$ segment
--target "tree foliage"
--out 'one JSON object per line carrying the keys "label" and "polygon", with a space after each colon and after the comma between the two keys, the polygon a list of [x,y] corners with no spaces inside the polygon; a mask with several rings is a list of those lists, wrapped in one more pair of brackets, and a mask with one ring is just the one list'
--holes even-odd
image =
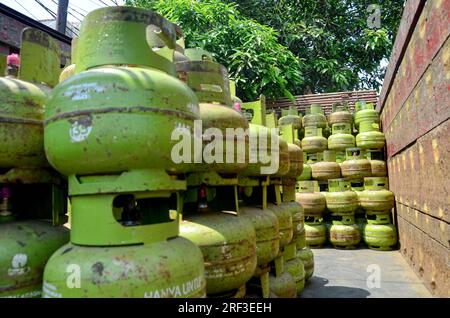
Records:
{"label": "tree foliage", "polygon": [[236,9],[236,4],[228,4],[218,0],[197,1],[189,0],[158,0],[154,1],[142,0],[128,0],[129,4],[153,9],[168,19],[180,25],[184,33],[187,47],[201,47],[211,52],[218,62],[228,67],[230,77],[236,81],[239,96],[245,100],[254,100],[262,93],[273,98],[284,96],[292,97],[290,90],[297,85],[302,82],[301,69],[301,61],[286,47],[280,44],[277,39],[278,35],[273,29],[248,18],[243,17]]}
{"label": "tree foliage", "polygon": [[[261,92],[273,98],[298,94],[360,89],[379,89],[386,69],[379,64],[383,59],[386,63],[391,53],[392,45],[399,23],[404,0],[378,0],[379,6],[368,7],[369,3],[377,3],[377,1],[349,0],[127,0],[127,4],[153,9],[181,26],[186,36],[187,47],[201,47],[213,53],[218,61],[228,67],[231,77],[237,81],[239,95],[246,100],[255,99]],[[377,25],[377,7],[380,11],[380,25]]]}
{"label": "tree foliage", "polygon": [[368,1],[364,0],[226,0],[238,4],[237,9],[244,15],[272,27],[279,32],[279,41],[286,46],[296,55],[305,59],[302,70],[305,79],[300,87],[300,92],[325,92],[341,90],[364,89],[377,89],[382,84],[385,68],[380,66],[381,61],[389,58],[400,20],[403,7],[403,0]]}

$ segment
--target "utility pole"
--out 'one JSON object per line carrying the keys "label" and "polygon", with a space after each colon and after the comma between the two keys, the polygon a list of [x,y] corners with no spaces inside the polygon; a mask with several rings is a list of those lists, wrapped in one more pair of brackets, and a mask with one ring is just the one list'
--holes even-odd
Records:
{"label": "utility pole", "polygon": [[67,24],[67,20],[68,8],[69,0],[59,0],[58,3],[58,8],[56,20],[56,29],[61,33],[65,34]]}

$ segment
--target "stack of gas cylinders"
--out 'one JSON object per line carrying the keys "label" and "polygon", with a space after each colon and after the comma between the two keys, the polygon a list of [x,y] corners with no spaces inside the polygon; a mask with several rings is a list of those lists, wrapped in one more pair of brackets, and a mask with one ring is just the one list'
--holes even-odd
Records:
{"label": "stack of gas cylinders", "polygon": [[[265,97],[244,104],[236,95],[234,84],[230,83],[226,68],[215,61],[209,52],[199,49],[185,49],[182,29],[152,11],[121,6],[98,9],[88,14],[81,25],[79,37],[73,41],[71,63],[61,71],[60,50],[49,36],[33,29],[24,31],[19,72],[0,79],[2,102],[0,106],[0,131],[6,141],[0,159],[0,296],[65,298],[70,297],[242,297],[249,295],[263,297],[298,297],[314,270],[313,252],[306,246],[303,206],[296,201],[297,180],[303,172],[303,154],[298,137],[303,122],[297,114],[281,121],[282,133],[267,128]],[[252,160],[252,156],[260,157],[260,151],[277,162],[273,170],[272,161]],[[70,222],[66,223],[68,206],[70,206]],[[267,142],[251,142],[256,138]]]}
{"label": "stack of gas cylinders", "polygon": [[[392,222],[392,210],[394,206],[394,194],[388,190],[386,163],[383,159],[385,140],[384,135],[380,130],[380,117],[373,104],[358,100],[355,104],[355,114],[351,113],[347,104],[334,104],[328,118],[328,126],[320,105],[311,105],[303,118],[304,136],[301,142],[305,161],[302,175],[298,178],[296,198],[303,205],[305,212],[305,227],[307,244],[311,247],[322,247],[328,240],[335,248],[355,249],[362,241],[371,249],[388,250],[395,248],[397,243],[396,229]],[[321,133],[331,126],[331,134],[326,141]]]}

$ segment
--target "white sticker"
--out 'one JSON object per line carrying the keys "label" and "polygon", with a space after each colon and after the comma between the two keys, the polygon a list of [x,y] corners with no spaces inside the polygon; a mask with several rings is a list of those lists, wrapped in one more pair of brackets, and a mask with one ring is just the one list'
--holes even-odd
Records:
{"label": "white sticker", "polygon": [[69,131],[71,140],[71,142],[75,143],[76,142],[80,142],[86,140],[92,130],[92,125],[90,124],[88,125],[79,123],[78,121],[75,121]]}
{"label": "white sticker", "polygon": [[11,276],[17,276],[25,274],[30,270],[30,268],[27,264],[28,258],[26,254],[20,254],[22,253],[14,255],[14,256],[11,262],[11,264],[12,268],[8,269],[8,275]]}

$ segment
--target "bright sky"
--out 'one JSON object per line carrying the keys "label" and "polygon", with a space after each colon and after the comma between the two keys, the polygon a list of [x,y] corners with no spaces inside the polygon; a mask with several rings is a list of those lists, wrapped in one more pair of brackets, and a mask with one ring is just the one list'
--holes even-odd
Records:
{"label": "bright sky", "polygon": [[[38,2],[41,3],[56,14],[57,10],[57,4],[58,0],[0,0],[1,3],[34,19],[38,20],[53,19],[52,15],[43,8]],[[82,20],[82,16],[95,9],[102,7],[115,5],[116,1],[120,5],[124,4],[125,0],[69,0],[69,7],[68,21],[75,22]]]}

